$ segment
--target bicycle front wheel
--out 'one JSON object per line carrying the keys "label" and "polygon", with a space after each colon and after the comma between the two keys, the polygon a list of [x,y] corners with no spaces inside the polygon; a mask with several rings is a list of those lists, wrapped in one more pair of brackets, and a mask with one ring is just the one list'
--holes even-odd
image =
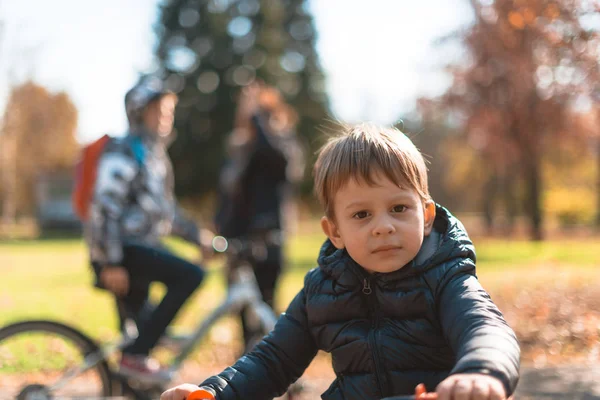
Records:
{"label": "bicycle front wheel", "polygon": [[93,362],[86,368],[82,368],[99,350],[98,346],[89,338],[75,329],[60,323],[40,320],[16,323],[0,329],[0,376],[2,376],[2,384],[0,388],[0,399],[27,399],[53,397],[66,398],[94,398],[112,396],[111,374],[107,363],[101,357],[97,362]]}

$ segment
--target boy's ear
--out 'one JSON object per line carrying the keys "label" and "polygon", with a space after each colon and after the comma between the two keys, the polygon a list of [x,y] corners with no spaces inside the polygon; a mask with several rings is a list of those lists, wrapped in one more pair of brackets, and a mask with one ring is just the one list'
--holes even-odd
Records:
{"label": "boy's ear", "polygon": [[325,216],[321,217],[321,225],[322,229],[325,234],[331,241],[336,248],[341,249],[345,248],[343,240],[333,220]]}
{"label": "boy's ear", "polygon": [[431,233],[436,214],[436,210],[435,203],[431,200],[427,200],[424,204],[424,236],[427,236]]}

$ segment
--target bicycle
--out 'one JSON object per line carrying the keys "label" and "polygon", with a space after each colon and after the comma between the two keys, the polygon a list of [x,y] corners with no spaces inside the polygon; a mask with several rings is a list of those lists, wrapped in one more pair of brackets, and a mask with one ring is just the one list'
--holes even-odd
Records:
{"label": "bicycle", "polygon": [[[419,384],[415,389],[415,394],[406,396],[399,396],[387,397],[380,400],[437,400],[437,394],[432,392],[427,392],[425,387],[423,384]],[[209,391],[202,389],[192,392],[185,400],[215,400],[215,398]]]}
{"label": "bicycle", "polygon": [[[80,331],[63,323],[47,320],[33,320],[14,323],[0,329],[0,370],[14,371],[11,360],[25,359],[25,368],[35,369],[37,363],[41,373],[29,372],[23,382],[17,382],[13,392],[3,395],[2,391],[11,387],[10,377],[4,378],[0,398],[15,398],[19,400],[44,400],[57,397],[64,398],[80,397],[93,398],[130,397],[143,400],[157,398],[176,375],[183,362],[191,353],[196,344],[205,336],[216,322],[226,315],[239,313],[243,308],[247,318],[255,323],[263,336],[272,330],[278,318],[274,311],[262,299],[249,259],[258,244],[250,239],[229,241],[223,237],[217,235],[213,240],[213,247],[217,253],[224,253],[233,267],[230,271],[231,282],[225,300],[197,325],[190,335],[164,335],[157,347],[168,346],[177,350],[174,359],[166,368],[168,378],[160,381],[141,381],[119,373],[110,361],[112,357],[137,338],[137,328],[134,318],[128,317],[121,326],[122,337],[114,343],[102,346]],[[43,358],[36,353],[43,348],[51,353]],[[19,338],[27,340],[20,344]]]}
{"label": "bicycle", "polygon": [[[387,397],[380,400],[437,400],[438,398],[437,393],[433,392],[427,392],[426,388],[424,384],[420,384],[415,387],[415,395],[406,395]],[[201,388],[198,390],[191,393],[185,400],[215,400],[215,397],[209,392]],[[508,400],[512,400],[513,398],[509,396]]]}
{"label": "bicycle", "polygon": [[416,386],[414,395],[402,396],[398,396],[388,397],[381,400],[437,400],[437,394],[434,392],[427,392],[424,384],[420,384]]}

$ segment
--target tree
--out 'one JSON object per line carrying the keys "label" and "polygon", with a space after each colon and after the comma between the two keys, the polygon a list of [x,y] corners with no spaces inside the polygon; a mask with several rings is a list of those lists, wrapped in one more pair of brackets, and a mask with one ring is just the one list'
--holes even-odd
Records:
{"label": "tree", "polygon": [[[24,47],[19,40],[10,40],[11,37],[17,37],[23,29],[22,23],[4,18],[0,10],[0,60],[3,60],[0,64],[0,84],[4,82],[11,92],[16,82],[21,77],[31,76],[35,66],[35,57],[39,49],[39,44]],[[12,137],[0,131],[0,173],[0,179],[2,222],[8,226],[12,225],[15,221],[17,210],[17,199],[16,194],[18,169],[16,164],[17,158],[13,156],[16,152],[17,136]],[[0,130],[5,122],[0,117]],[[4,5],[0,2],[0,8]]]}
{"label": "tree", "polygon": [[[416,145],[430,163],[428,167],[429,184],[430,192],[435,201],[457,212],[468,212],[479,211],[481,202],[477,195],[483,192],[482,188],[487,178],[488,171],[482,167],[481,157],[469,146],[464,146],[463,132],[451,124],[443,106],[433,99],[420,98],[417,102],[418,123],[404,123],[408,128],[407,132],[415,132],[410,135]],[[399,127],[404,131],[405,127]]]}
{"label": "tree", "polygon": [[175,127],[178,135],[170,149],[176,172],[176,191],[183,195],[199,195],[216,187],[218,173],[224,157],[224,141],[226,134],[232,130],[236,96],[240,88],[258,78],[278,88],[301,116],[298,132],[314,149],[317,131],[316,127],[327,115],[328,104],[324,92],[324,78],[319,66],[314,46],[316,32],[303,0],[173,0],[162,5],[160,22],[156,29],[159,40],[157,51],[159,66],[158,74],[164,78],[170,88],[178,92],[180,99],[177,110]]}
{"label": "tree", "polygon": [[561,140],[568,140],[574,132],[569,129],[569,116],[573,111],[571,105],[579,97],[585,95],[590,85],[591,72],[597,68],[594,59],[597,55],[597,34],[584,26],[585,18],[597,12],[594,8],[586,8],[587,2],[580,0],[470,0],[475,16],[475,23],[460,36],[471,58],[463,64],[449,67],[454,77],[453,85],[443,98],[446,105],[462,116],[470,144],[478,150],[489,163],[493,178],[505,180],[509,192],[513,190],[515,177],[522,178],[525,188],[523,208],[530,221],[530,236],[539,241],[543,236],[543,219],[541,203],[542,185],[541,164],[545,148]]}
{"label": "tree", "polygon": [[51,94],[43,87],[29,81],[12,89],[8,101],[3,119],[4,123],[0,137],[0,143],[5,152],[4,167],[10,167],[3,172],[9,177],[9,185],[3,188],[6,204],[13,204],[14,212],[29,212],[33,204],[33,194],[36,178],[39,173],[65,169],[73,166],[79,149],[75,136],[77,125],[77,110],[68,95],[64,93]]}

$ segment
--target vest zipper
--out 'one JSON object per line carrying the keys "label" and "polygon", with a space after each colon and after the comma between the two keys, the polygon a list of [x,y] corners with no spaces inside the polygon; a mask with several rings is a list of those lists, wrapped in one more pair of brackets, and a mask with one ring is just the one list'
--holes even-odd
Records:
{"label": "vest zipper", "polygon": [[387,391],[383,388],[387,385],[386,378],[381,369],[380,360],[379,349],[377,345],[377,341],[375,335],[379,325],[379,313],[371,295],[373,291],[370,285],[370,279],[365,278],[363,282],[363,287],[362,292],[366,295],[371,315],[371,322],[372,320],[371,328],[369,332],[369,342],[373,351],[373,363],[374,361],[376,379],[379,391],[382,397],[386,397]]}
{"label": "vest zipper", "polygon": [[363,283],[363,287],[362,292],[366,295],[370,295],[372,292],[372,290],[370,286],[370,281],[366,278],[365,278]]}

